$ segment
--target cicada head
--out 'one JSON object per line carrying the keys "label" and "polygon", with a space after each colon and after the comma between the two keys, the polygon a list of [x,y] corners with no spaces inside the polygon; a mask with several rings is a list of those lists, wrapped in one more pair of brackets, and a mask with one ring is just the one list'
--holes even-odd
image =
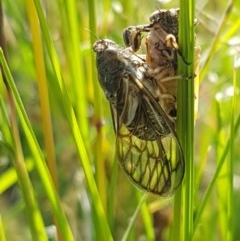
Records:
{"label": "cicada head", "polygon": [[160,23],[163,29],[168,33],[173,34],[176,38],[178,35],[178,31],[179,13],[179,8],[175,9],[165,10],[158,10],[152,13],[150,17],[150,21],[154,24],[155,23]]}

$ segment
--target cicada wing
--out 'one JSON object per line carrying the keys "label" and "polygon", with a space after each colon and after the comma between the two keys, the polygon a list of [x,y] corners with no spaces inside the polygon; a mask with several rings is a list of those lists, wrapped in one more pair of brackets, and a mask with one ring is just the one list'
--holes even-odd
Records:
{"label": "cicada wing", "polygon": [[124,126],[118,131],[117,142],[117,152],[120,163],[130,180],[134,182],[139,187],[144,190],[163,196],[171,196],[182,181],[184,170],[184,166],[180,148],[171,136],[161,137],[154,141],[142,140],[128,133],[128,130]]}
{"label": "cicada wing", "polygon": [[[175,132],[172,128],[172,124],[156,101],[153,105],[152,102],[154,100],[149,101],[147,96],[141,98],[142,105],[138,112],[138,117],[134,129],[129,130],[121,120],[124,119],[124,113],[122,113],[121,117],[115,116],[117,118],[116,135],[116,144],[118,159],[123,169],[131,181],[143,190],[163,196],[170,196],[181,183],[184,173],[184,160],[183,153]],[[154,139],[149,138],[149,133],[144,136],[144,134],[140,135],[137,129],[145,130],[142,126],[143,120],[148,124],[148,129],[151,122],[156,136]],[[162,130],[163,126],[167,129],[163,134]],[[137,133],[142,138],[140,138],[132,133]],[[153,119],[154,116],[160,119]],[[150,136],[151,138],[154,134]]]}

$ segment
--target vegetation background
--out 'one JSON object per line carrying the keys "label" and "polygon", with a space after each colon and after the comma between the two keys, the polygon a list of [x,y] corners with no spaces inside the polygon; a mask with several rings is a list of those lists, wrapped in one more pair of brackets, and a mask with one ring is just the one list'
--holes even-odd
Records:
{"label": "vegetation background", "polygon": [[[127,26],[148,23],[150,14],[157,9],[175,8],[179,6],[178,1],[147,1],[143,0],[95,1],[57,0],[53,1],[23,0],[1,0],[4,19],[4,28],[0,27],[0,34],[5,36],[8,70],[1,53],[1,62],[6,79],[0,80],[0,240],[14,241],[43,240],[56,240],[56,226],[60,240],[180,240],[186,230],[179,224],[178,232],[173,228],[175,220],[181,220],[182,216],[177,216],[173,197],[164,199],[153,195],[145,195],[131,184],[118,166],[114,151],[114,134],[109,106],[98,83],[92,45],[97,38],[110,38],[123,46],[122,31]],[[196,31],[197,42],[201,47],[199,106],[195,127],[194,160],[194,176],[192,180],[194,191],[192,198],[194,215],[189,240],[240,240],[239,218],[240,208],[240,137],[239,133],[240,113],[239,89],[240,13],[240,4],[236,0],[224,1],[196,1],[195,17],[200,21]]]}

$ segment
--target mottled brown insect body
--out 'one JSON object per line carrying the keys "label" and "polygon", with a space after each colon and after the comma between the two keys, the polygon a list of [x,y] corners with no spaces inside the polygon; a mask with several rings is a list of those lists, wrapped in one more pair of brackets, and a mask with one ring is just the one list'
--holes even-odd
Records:
{"label": "mottled brown insect body", "polygon": [[[142,59],[137,57],[129,48],[122,48],[110,40],[106,39],[97,41],[94,45],[94,50],[97,54],[97,62],[99,81],[104,91],[107,98],[117,112],[117,116],[121,117],[121,121],[128,129],[131,133],[141,139],[152,140],[156,139],[158,135],[165,135],[170,133],[169,127],[163,121],[159,121],[164,118],[156,112],[148,108],[144,100],[144,93],[138,85],[138,80],[140,84],[144,86],[151,92],[152,97],[155,102],[159,95],[155,79],[148,75],[145,68],[146,64]],[[150,122],[146,122],[146,118],[150,120]]]}
{"label": "mottled brown insect body", "polygon": [[162,108],[159,104],[160,92],[156,81],[148,72],[148,68],[145,61],[136,55],[131,48],[121,48],[111,40],[105,39],[96,41],[93,48],[97,55],[97,65],[99,81],[104,92],[111,105],[113,119],[116,135],[116,148],[119,161],[123,169],[131,181],[144,190],[163,196],[168,196],[172,194],[181,182],[184,172],[184,160],[182,150],[177,137],[173,123],[168,117]]}
{"label": "mottled brown insect body", "polygon": [[[133,39],[128,43],[133,43],[137,41],[133,40],[137,33],[138,39],[142,32],[148,33],[146,39],[146,61],[148,68],[148,73],[156,80],[161,94],[159,100],[160,105],[171,120],[176,120],[177,109],[176,108],[177,83],[177,79],[182,78],[177,75],[177,56],[180,55],[185,63],[188,64],[182,55],[178,43],[178,31],[179,13],[179,9],[171,9],[169,10],[158,10],[151,14],[150,19],[150,24],[146,25],[132,26],[129,28],[127,28],[128,32],[128,39]],[[199,55],[200,49],[197,45],[195,48],[195,55],[196,57],[195,62],[197,67],[199,60]],[[138,43],[138,48],[134,47],[133,50],[141,48]]]}

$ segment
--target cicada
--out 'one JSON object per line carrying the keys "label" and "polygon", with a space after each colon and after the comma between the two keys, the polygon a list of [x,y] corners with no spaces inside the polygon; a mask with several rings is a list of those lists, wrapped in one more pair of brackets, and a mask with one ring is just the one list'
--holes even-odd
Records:
{"label": "cicada", "polygon": [[149,69],[149,73],[157,80],[158,86],[161,92],[161,98],[160,104],[163,109],[167,114],[169,118],[176,120],[176,106],[177,74],[177,55],[179,51],[177,40],[178,30],[178,9],[173,9],[169,10],[159,10],[153,13],[150,17],[150,23],[145,25],[131,26],[125,29],[123,34],[123,38],[126,45],[130,47],[136,52],[140,48],[143,33],[147,33],[146,42],[146,63]]}
{"label": "cicada", "polygon": [[[134,26],[130,26],[123,31],[123,38],[126,46],[131,47],[135,53],[141,47],[143,33],[147,33],[145,44],[146,42],[146,63],[149,69],[149,74],[156,79],[157,83],[162,95],[161,102],[160,104],[169,118],[176,120],[176,116],[177,112],[176,107],[177,83],[177,79],[183,78],[177,74],[177,56],[180,55],[185,63],[189,64],[182,54],[178,44],[178,35],[179,9],[171,9],[169,10],[158,10],[152,13],[150,17],[150,22],[149,24]],[[200,46],[195,46],[195,75],[198,71],[198,68],[200,56]],[[197,91],[195,91],[195,96],[197,96]]]}
{"label": "cicada", "polygon": [[[179,14],[180,10],[178,7],[177,9],[163,10],[158,10],[152,13],[150,17],[150,31],[146,39],[147,53],[146,61],[148,65],[151,69],[152,75],[157,79],[159,87],[166,96],[166,98],[163,104],[162,103],[163,107],[167,113],[170,113],[170,117],[176,113],[177,79],[190,78],[195,82],[194,88],[195,104],[194,102],[195,119],[197,114],[198,98],[198,79],[200,56],[200,47],[195,42],[194,51],[194,76],[184,77],[177,75],[177,56],[179,55],[182,59],[184,63],[188,65],[189,63],[183,55],[178,43],[178,36]],[[197,19],[194,19],[194,25],[196,26],[198,23]]]}
{"label": "cicada", "polygon": [[119,46],[114,42],[108,39],[102,39],[95,42],[93,49],[96,53],[96,63],[98,74],[99,82],[107,99],[110,103],[116,138],[116,150],[119,162],[124,171],[132,182],[137,186],[145,191],[164,196],[172,195],[181,182],[184,174],[184,158],[182,149],[175,130],[174,122],[170,120],[165,112],[159,103],[161,96],[156,79],[149,74],[147,65],[145,60],[136,55],[131,48],[124,48]]}

